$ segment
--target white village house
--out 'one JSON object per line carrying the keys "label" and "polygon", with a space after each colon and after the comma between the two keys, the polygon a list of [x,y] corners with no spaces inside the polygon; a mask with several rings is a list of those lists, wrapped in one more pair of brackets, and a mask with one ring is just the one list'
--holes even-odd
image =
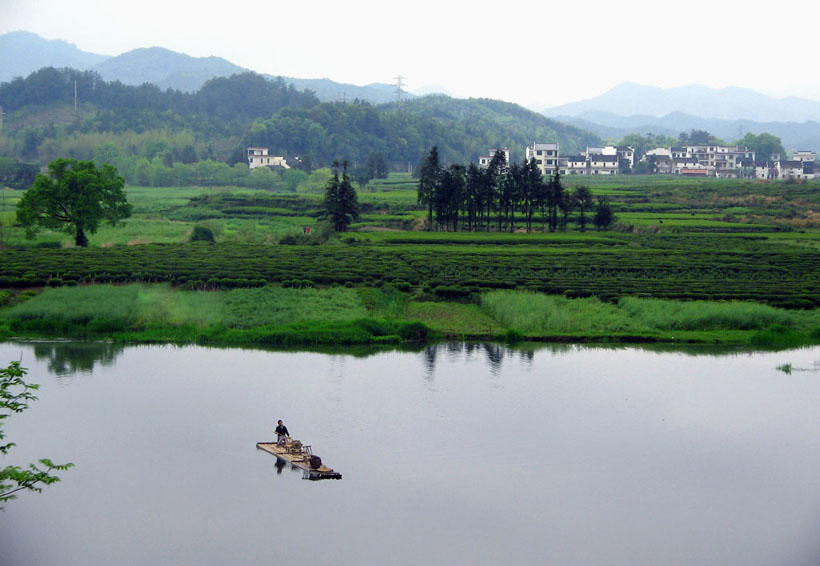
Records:
{"label": "white village house", "polygon": [[542,175],[547,176],[554,175],[559,166],[559,143],[534,143],[526,148],[525,157],[528,163],[533,157]]}
{"label": "white village house", "polygon": [[279,156],[271,156],[268,154],[269,150],[268,148],[256,147],[247,147],[247,156],[249,169],[253,169],[259,167],[281,167],[286,169],[290,169],[290,167],[286,162],[286,158]]}

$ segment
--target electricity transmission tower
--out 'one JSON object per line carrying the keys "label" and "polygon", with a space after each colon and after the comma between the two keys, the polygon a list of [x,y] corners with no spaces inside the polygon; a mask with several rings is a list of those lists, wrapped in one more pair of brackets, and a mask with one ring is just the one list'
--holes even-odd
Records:
{"label": "electricity transmission tower", "polygon": [[394,93],[395,93],[397,103],[401,103],[403,100],[403,95],[405,91],[403,89],[405,77],[400,75],[394,78],[396,80]]}

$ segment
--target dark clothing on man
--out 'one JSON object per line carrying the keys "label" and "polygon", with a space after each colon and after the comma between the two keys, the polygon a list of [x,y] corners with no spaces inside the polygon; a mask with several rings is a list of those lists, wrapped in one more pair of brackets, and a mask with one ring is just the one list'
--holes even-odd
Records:
{"label": "dark clothing on man", "polygon": [[278,425],[275,430],[276,434],[280,436],[290,436],[287,427],[283,425]]}

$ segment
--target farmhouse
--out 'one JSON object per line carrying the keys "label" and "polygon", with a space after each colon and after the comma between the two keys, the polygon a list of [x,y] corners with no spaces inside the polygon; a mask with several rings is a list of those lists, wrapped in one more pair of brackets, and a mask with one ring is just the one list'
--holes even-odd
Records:
{"label": "farmhouse", "polygon": [[290,169],[290,167],[286,162],[286,158],[279,156],[271,156],[268,154],[269,150],[268,148],[255,147],[247,147],[247,156],[249,168],[252,169],[259,167],[281,167],[286,169]]}

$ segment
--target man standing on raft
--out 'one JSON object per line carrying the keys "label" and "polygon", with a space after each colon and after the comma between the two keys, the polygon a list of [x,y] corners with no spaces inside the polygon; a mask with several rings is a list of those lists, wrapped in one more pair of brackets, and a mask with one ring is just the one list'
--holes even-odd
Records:
{"label": "man standing on raft", "polygon": [[290,437],[287,427],[283,425],[283,421],[278,419],[278,425],[275,430],[277,437],[277,445],[281,445],[285,444],[285,439]]}

